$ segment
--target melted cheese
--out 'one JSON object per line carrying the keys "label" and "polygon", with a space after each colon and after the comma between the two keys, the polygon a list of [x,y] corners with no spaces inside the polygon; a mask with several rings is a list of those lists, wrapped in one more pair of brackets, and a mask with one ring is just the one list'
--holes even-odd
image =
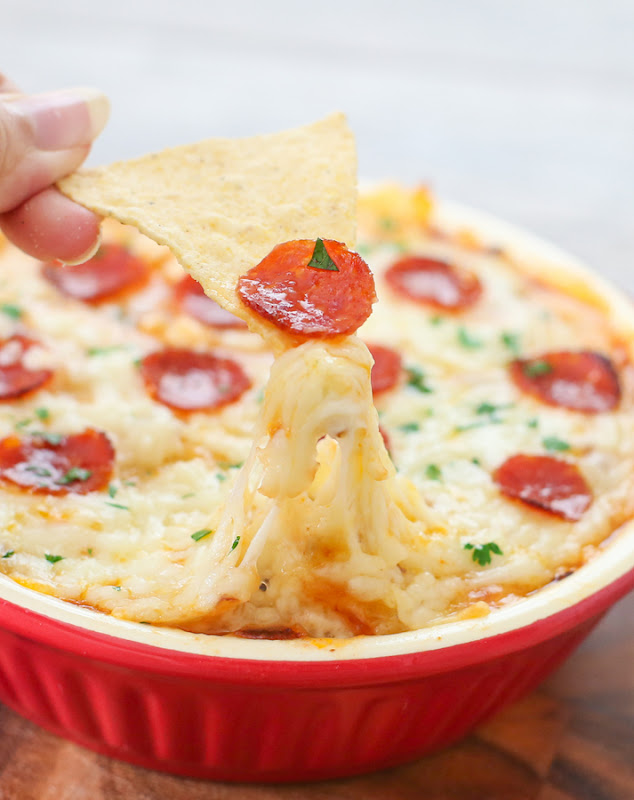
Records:
{"label": "melted cheese", "polygon": [[[0,303],[18,304],[26,310],[21,323],[0,315],[0,336],[8,336],[22,325],[45,345],[28,356],[55,369],[55,382],[30,398],[0,406],[0,435],[43,428],[72,433],[91,425],[107,432],[116,447],[117,463],[111,491],[61,497],[36,496],[4,484],[0,509],[0,554],[0,569],[25,585],[129,619],[208,632],[287,628],[322,637],[408,630],[480,613],[530,592],[591,557],[597,545],[634,513],[634,421],[630,354],[598,307],[538,282],[516,262],[479,246],[474,238],[439,236],[408,217],[397,229],[398,241],[380,232],[379,217],[366,207],[365,254],[376,276],[379,303],[358,337],[336,342],[310,342],[285,352],[274,362],[258,337],[245,331],[212,331],[171,308],[170,286],[182,273],[177,265],[139,237],[155,267],[150,285],[127,299],[95,308],[63,298],[40,277],[38,264],[6,247]],[[610,355],[620,369],[624,396],[616,412],[589,416],[546,406],[521,393],[508,379],[507,364],[512,355],[503,333],[511,334],[526,357],[555,349],[594,349]],[[215,412],[178,415],[147,396],[134,361],[163,344],[210,349],[240,360],[254,385],[239,401]],[[545,452],[544,440],[553,436],[570,443],[570,450],[556,454],[578,465],[594,492],[594,503],[579,522],[572,524],[508,500],[496,488],[490,473],[511,454]],[[459,315],[444,315],[393,296],[383,278],[384,270],[401,254],[405,242],[409,251],[446,259],[476,273],[485,286],[481,302]],[[371,359],[363,340],[389,345],[401,353],[406,367],[424,371],[428,393],[407,382],[371,401]],[[503,553],[481,568],[464,545],[496,541]],[[389,458],[379,431],[379,419],[391,442]],[[130,238],[130,232],[113,226],[109,236]],[[38,407],[49,411],[46,423],[37,418]],[[496,406],[496,412],[478,412],[483,403]],[[52,565],[45,554],[64,556]]]}

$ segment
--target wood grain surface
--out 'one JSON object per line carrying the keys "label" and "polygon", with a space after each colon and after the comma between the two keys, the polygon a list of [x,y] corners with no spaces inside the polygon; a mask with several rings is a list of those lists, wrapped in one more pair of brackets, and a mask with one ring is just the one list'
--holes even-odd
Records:
{"label": "wood grain surface", "polygon": [[403,767],[353,779],[301,785],[273,786],[223,784],[178,778],[116,762],[83,749],[43,731],[0,705],[0,800],[281,800],[412,800],[420,798],[427,800],[634,800],[634,594],[614,608],[583,646],[536,692],[505,711],[462,742],[445,751]]}

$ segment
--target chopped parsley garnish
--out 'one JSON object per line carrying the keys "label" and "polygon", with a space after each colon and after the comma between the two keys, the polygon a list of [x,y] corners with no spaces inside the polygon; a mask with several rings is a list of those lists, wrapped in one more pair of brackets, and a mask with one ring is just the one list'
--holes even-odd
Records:
{"label": "chopped parsley garnish", "polygon": [[339,270],[327,251],[324,243],[321,238],[317,238],[312,256],[307,266],[323,270],[332,271],[339,271]]}
{"label": "chopped parsley garnish", "polygon": [[89,547],[86,552],[87,552],[87,555],[92,556],[93,554],[93,548]]}
{"label": "chopped parsley garnish", "polygon": [[118,489],[114,484],[110,484],[108,487],[108,494],[112,499],[116,496]]}
{"label": "chopped parsley garnish", "polygon": [[475,457],[473,457],[470,462],[479,467],[481,467],[481,462],[479,458]]}
{"label": "chopped parsley garnish", "polygon": [[503,424],[504,420],[502,420],[492,415],[487,418],[476,422],[475,422],[457,426],[454,428],[454,432],[458,433],[467,431],[483,427],[489,425],[499,424]]}
{"label": "chopped parsley garnish", "polygon": [[463,326],[458,329],[458,340],[460,344],[464,347],[468,349],[476,349],[482,347],[483,344],[482,341],[472,336]]}
{"label": "chopped parsley garnish", "polygon": [[431,480],[442,480],[442,470],[438,465],[434,464],[429,464],[426,468],[425,473],[426,477]]}
{"label": "chopped parsley garnish", "polygon": [[199,541],[207,536],[212,533],[212,529],[200,529],[191,535],[191,538],[195,541]]}
{"label": "chopped parsley garnish", "polygon": [[504,346],[508,348],[513,355],[518,356],[520,351],[519,334],[508,332],[503,332],[501,335],[501,340]]}
{"label": "chopped parsley garnish", "polygon": [[231,551],[235,550],[237,547],[240,541],[240,535],[236,536],[231,546]]}
{"label": "chopped parsley garnish", "polygon": [[510,403],[496,405],[487,402],[483,402],[478,405],[475,410],[477,415],[492,415],[499,411],[508,409],[514,405]]}
{"label": "chopped parsley garnish", "polygon": [[491,563],[492,558],[491,554],[503,555],[503,552],[497,543],[493,542],[490,542],[485,544],[476,544],[468,543],[464,545],[464,549],[468,550],[472,550],[472,560],[482,566],[484,566]]}
{"label": "chopped parsley garnish", "polygon": [[92,471],[81,467],[72,467],[59,479],[58,483],[63,484],[69,484],[78,481],[84,481],[89,479],[92,475]]}
{"label": "chopped parsley garnish", "polygon": [[195,496],[196,493],[192,492],[190,492],[181,496],[181,499],[189,499]]}
{"label": "chopped parsley garnish", "polygon": [[418,422],[413,421],[409,422],[403,424],[399,426],[399,430],[406,432],[414,432],[419,430],[420,426]]}
{"label": "chopped parsley garnish", "polygon": [[112,589],[116,591],[121,591],[121,586],[119,586],[114,585],[113,584]]}
{"label": "chopped parsley garnish", "polygon": [[538,427],[538,419],[536,418],[532,418],[527,421],[527,425],[529,428],[533,428],[533,429]]}
{"label": "chopped parsley garnish", "polygon": [[94,356],[107,355],[111,353],[125,349],[122,345],[113,345],[111,346],[97,347],[92,347],[88,348],[86,352],[88,356]]}
{"label": "chopped parsley garnish", "polygon": [[111,507],[122,510],[130,510],[128,506],[112,502],[106,501],[105,500],[105,504]]}
{"label": "chopped parsley garnish", "polygon": [[3,560],[4,558],[8,558],[14,555],[15,551],[13,550],[9,550],[2,556]]}
{"label": "chopped parsley garnish", "polygon": [[524,374],[528,377],[537,377],[548,374],[553,371],[553,367],[545,360],[537,360],[524,364],[523,369]]}
{"label": "chopped parsley garnish", "polygon": [[242,467],[244,462],[231,463],[227,462],[218,462],[218,467],[223,470],[232,469],[238,469]]}
{"label": "chopped parsley garnish", "polygon": [[541,441],[546,450],[551,451],[566,451],[571,449],[571,445],[567,442],[555,436],[550,436],[545,438]]}
{"label": "chopped parsley garnish", "polygon": [[35,408],[35,414],[39,420],[44,421],[48,420],[50,417],[50,413],[48,409],[43,407]]}
{"label": "chopped parsley garnish", "polygon": [[42,439],[48,443],[52,445],[60,445],[64,438],[64,434],[45,432],[47,431],[34,431],[30,433],[33,437],[37,437]]}
{"label": "chopped parsley garnish", "polygon": [[22,309],[18,305],[8,303],[4,303],[0,305],[0,311],[12,319],[17,320],[21,318],[23,313]]}
{"label": "chopped parsley garnish", "polygon": [[25,471],[31,472],[38,477],[50,477],[52,474],[50,470],[44,467],[37,465],[29,465],[25,467]]}
{"label": "chopped parsley garnish", "polygon": [[15,423],[14,427],[16,430],[20,430],[26,427],[32,423],[32,421],[30,418],[26,418]]}
{"label": "chopped parsley garnish", "polygon": [[215,474],[217,478],[220,482],[224,482],[226,479],[227,481],[227,475],[221,472],[219,472]]}
{"label": "chopped parsley garnish", "polygon": [[387,232],[392,231],[396,227],[394,218],[388,217],[382,217],[379,222],[381,229]]}
{"label": "chopped parsley garnish", "polygon": [[444,317],[440,315],[435,315],[429,319],[429,323],[434,326],[438,326],[439,325],[444,321]]}
{"label": "chopped parsley garnish", "polygon": [[63,560],[63,556],[58,555],[46,554],[45,553],[45,558],[49,563],[54,564],[62,560]]}
{"label": "chopped parsley garnish", "polygon": [[407,384],[422,393],[432,393],[433,390],[427,385],[425,375],[421,369],[417,367],[406,367],[407,379]]}

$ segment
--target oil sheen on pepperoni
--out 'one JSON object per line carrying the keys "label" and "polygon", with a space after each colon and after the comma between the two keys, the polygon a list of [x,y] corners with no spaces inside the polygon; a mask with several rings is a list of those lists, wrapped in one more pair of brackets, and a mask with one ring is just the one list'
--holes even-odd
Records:
{"label": "oil sheen on pepperoni", "polygon": [[186,274],[174,288],[175,297],[181,309],[207,326],[220,329],[243,329],[247,327],[244,321],[227,311],[205,294],[201,285],[190,276]]}
{"label": "oil sheen on pepperoni", "polygon": [[375,395],[393,388],[397,385],[402,371],[402,362],[400,354],[391,348],[382,345],[370,344],[366,344],[374,360],[374,363],[371,373],[371,381],[373,394]]}
{"label": "oil sheen on pepperoni", "polygon": [[251,385],[250,380],[237,362],[208,353],[198,352],[186,349],[169,348],[149,354],[141,362],[141,373],[150,394],[163,404],[180,411],[204,411],[216,409],[237,400]]}
{"label": "oil sheen on pepperoni", "polygon": [[548,456],[518,454],[508,459],[496,470],[493,477],[503,493],[510,497],[520,500],[527,504],[551,513],[569,521],[578,521],[592,503],[592,493],[585,480],[577,467],[565,461]]}
{"label": "oil sheen on pepperoni", "polygon": [[20,335],[15,335],[5,340],[0,342],[0,401],[10,400],[25,396],[45,386],[52,379],[53,373],[50,369],[29,369],[24,363],[23,359],[29,349],[38,345],[39,343],[27,337]]}
{"label": "oil sheen on pepperoni", "polygon": [[295,240],[278,245],[256,266],[239,279],[238,293],[243,302],[255,312],[286,332],[303,337],[324,338],[353,333],[370,315],[372,305],[376,299],[373,276],[364,260],[343,244],[333,240],[324,240],[326,251],[338,270],[309,267],[316,244],[315,240]]}
{"label": "oil sheen on pepperoni", "polygon": [[478,278],[472,273],[440,260],[418,256],[407,256],[394,263],[385,274],[386,281],[396,293],[412,301],[448,311],[460,311],[474,305],[481,296],[482,286]]}
{"label": "oil sheen on pepperoni", "polygon": [[96,255],[91,259],[79,265],[61,265],[53,263],[44,264],[42,270],[43,277],[56,287],[62,294],[89,303],[97,303],[108,300],[125,291],[139,287],[147,281],[151,272],[144,260],[136,256],[119,244],[110,243],[102,245]]}
{"label": "oil sheen on pepperoni", "polygon": [[93,429],[88,429],[79,434],[63,435],[47,434],[27,436],[23,438],[13,435],[0,440],[0,478],[35,493],[61,495],[70,493],[85,494],[105,488],[112,475],[115,452],[106,434]]}
{"label": "oil sheen on pepperoni", "polygon": [[547,404],[587,413],[598,413],[612,410],[619,404],[621,394],[618,375],[610,360],[601,354],[589,351],[572,352],[563,351],[547,353],[530,359],[517,359],[510,364],[510,377],[520,389]]}

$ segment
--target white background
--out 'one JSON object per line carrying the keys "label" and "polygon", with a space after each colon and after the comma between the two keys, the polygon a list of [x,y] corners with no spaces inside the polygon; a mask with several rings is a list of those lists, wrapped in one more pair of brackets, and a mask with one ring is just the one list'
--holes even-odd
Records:
{"label": "white background", "polygon": [[0,68],[29,92],[82,84],[102,87],[113,100],[112,120],[93,151],[91,163],[101,163],[211,136],[251,135],[305,123],[335,109],[346,110],[358,141],[361,176],[372,179],[397,178],[412,184],[426,180],[442,195],[486,209],[535,230],[582,257],[629,290],[634,292],[634,0],[436,0],[313,0],[309,3],[289,0],[99,0],[0,0]]}

